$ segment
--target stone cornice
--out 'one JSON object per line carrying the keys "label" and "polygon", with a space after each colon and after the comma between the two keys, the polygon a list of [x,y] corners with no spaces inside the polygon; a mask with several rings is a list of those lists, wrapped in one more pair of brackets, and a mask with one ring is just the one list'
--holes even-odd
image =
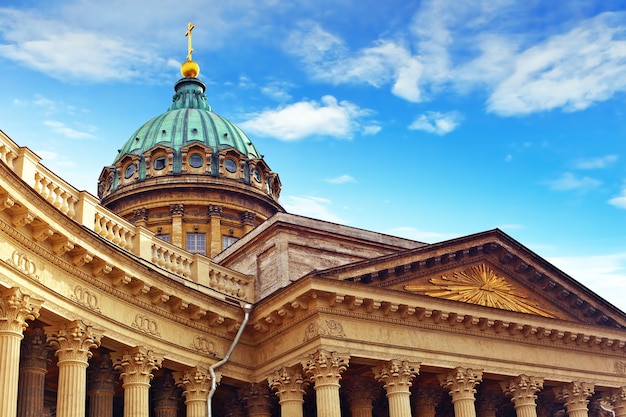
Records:
{"label": "stone cornice", "polygon": [[[295,283],[286,291],[277,293],[257,306],[251,322],[256,332],[276,332],[283,326],[291,326],[301,314],[292,305],[304,305],[308,315],[315,311],[339,317],[357,317],[414,327],[424,327],[477,335],[486,338],[514,340],[519,343],[537,344],[584,351],[594,350],[612,352],[617,356],[623,356],[626,351],[626,331],[594,325],[578,323],[439,299],[345,281],[340,281],[315,277],[307,277]],[[272,318],[280,317],[284,309],[294,312],[293,318],[278,321]]]}
{"label": "stone cornice", "polygon": [[515,278],[524,286],[534,290],[566,314],[575,316],[579,321],[617,328],[626,327],[626,314],[611,305],[594,293],[509,237],[499,230],[494,230],[483,233],[373,259],[310,274],[317,276],[358,282],[377,287],[389,287],[419,277],[466,265],[483,260],[487,260],[507,273],[510,277]]}

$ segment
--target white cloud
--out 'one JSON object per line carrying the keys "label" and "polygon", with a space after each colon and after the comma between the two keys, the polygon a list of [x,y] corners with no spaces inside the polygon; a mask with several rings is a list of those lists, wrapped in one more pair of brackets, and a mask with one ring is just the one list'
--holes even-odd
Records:
{"label": "white cloud", "polygon": [[458,127],[462,119],[461,115],[457,112],[439,113],[441,112],[427,112],[421,115],[420,115],[407,127],[412,130],[421,130],[430,133],[434,133],[441,136],[451,132]]}
{"label": "white cloud", "polygon": [[546,183],[551,189],[561,191],[575,190],[586,191],[599,187],[602,183],[601,181],[590,177],[578,177],[569,172],[565,172],[558,179],[547,181]]}
{"label": "white cloud", "polygon": [[449,233],[436,232],[424,231],[417,229],[413,227],[398,227],[390,230],[388,234],[414,240],[423,242],[430,243],[438,242],[455,238],[459,236],[459,234]]}
{"label": "white cloud", "polygon": [[366,125],[368,126],[363,126],[362,131],[363,134],[366,135],[375,135],[381,131],[382,129],[382,127],[378,125]]}
{"label": "white cloud", "polygon": [[338,216],[331,212],[332,201],[325,198],[310,196],[286,196],[281,198],[281,203],[287,212],[322,220],[344,224],[344,220]]}
{"label": "white cloud", "polygon": [[349,175],[345,174],[340,176],[326,179],[325,181],[332,184],[356,183],[356,179]]}
{"label": "white cloud", "polygon": [[307,66],[306,68],[315,79],[322,80],[333,84],[352,83],[365,83],[377,87],[387,84],[391,84],[391,92],[397,96],[412,102],[422,101],[422,94],[419,83],[423,67],[418,57],[412,55],[409,49],[399,42],[391,40],[378,40],[373,45],[351,53],[340,38],[327,32],[317,24],[307,24],[291,34],[285,45],[288,52],[301,58]]}
{"label": "white cloud", "polygon": [[357,106],[347,101],[338,102],[333,96],[323,96],[321,102],[313,101],[302,101],[275,109],[271,109],[252,115],[251,119],[239,124],[246,132],[262,136],[288,141],[293,141],[302,139],[306,137],[322,135],[347,139],[351,138],[355,130],[359,127],[357,119],[369,113],[369,111],[361,109]]}
{"label": "white cloud", "polygon": [[621,194],[608,200],[608,203],[618,208],[625,209],[626,209],[626,187],[624,187],[621,192]]}
{"label": "white cloud", "polygon": [[626,253],[615,253],[615,254],[569,257],[548,257],[547,260],[582,283],[589,288],[622,310],[626,312],[626,300],[623,296],[626,292]]}
{"label": "white cloud", "polygon": [[282,102],[286,102],[292,99],[292,97],[289,93],[288,90],[293,87],[292,83],[275,81],[261,87],[261,93],[275,101]]}
{"label": "white cloud", "polygon": [[487,103],[488,110],[501,115],[522,115],[559,108],[568,111],[582,110],[597,102],[610,98],[614,93],[626,90],[626,43],[623,39],[625,29],[619,26],[623,20],[620,14],[605,13],[594,18],[584,21],[566,33],[555,35],[542,42],[528,48],[514,57],[514,69],[503,81],[496,86]]}
{"label": "white cloud", "polygon": [[581,169],[598,169],[605,168],[614,164],[619,159],[618,155],[611,154],[613,155],[608,155],[601,157],[591,158],[587,159],[583,159],[576,162],[576,168]]}
{"label": "white cloud", "polygon": [[74,129],[67,126],[63,123],[58,121],[51,120],[47,120],[43,122],[43,123],[57,133],[62,135],[67,138],[72,139],[93,139],[96,137],[92,134],[87,132]]}

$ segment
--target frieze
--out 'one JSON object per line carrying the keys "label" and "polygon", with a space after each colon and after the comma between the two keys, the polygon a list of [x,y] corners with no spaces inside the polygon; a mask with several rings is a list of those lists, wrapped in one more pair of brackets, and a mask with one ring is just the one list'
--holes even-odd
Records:
{"label": "frieze", "polygon": [[336,337],[347,338],[345,333],[342,324],[334,320],[321,320],[321,319],[311,323],[306,327],[305,331],[304,342],[308,341],[318,336],[331,336]]}
{"label": "frieze", "polygon": [[156,321],[142,314],[137,314],[131,326],[145,333],[155,336],[160,337],[160,335]]}
{"label": "frieze", "polygon": [[216,357],[217,353],[215,349],[215,344],[204,336],[196,335],[191,343],[190,347],[196,350],[207,354],[212,357]]}
{"label": "frieze", "polygon": [[37,273],[37,267],[36,263],[32,260],[25,254],[21,252],[14,251],[11,257],[6,262],[11,265],[24,274],[39,281],[40,279]]}
{"label": "frieze", "polygon": [[626,375],[626,361],[615,361],[614,366],[614,372],[618,374],[625,375]]}
{"label": "frieze", "polygon": [[79,304],[89,309],[97,312],[101,312],[99,305],[98,299],[96,295],[90,290],[79,285],[74,288],[74,292],[71,297],[71,298]]}

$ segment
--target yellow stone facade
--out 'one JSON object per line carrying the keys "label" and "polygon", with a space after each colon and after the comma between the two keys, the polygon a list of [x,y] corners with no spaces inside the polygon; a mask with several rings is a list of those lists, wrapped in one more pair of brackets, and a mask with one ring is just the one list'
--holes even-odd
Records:
{"label": "yellow stone facade", "polygon": [[[278,212],[239,232],[237,243],[208,257],[187,252],[179,245],[161,240],[155,227],[113,213],[87,192],[78,191],[41,164],[38,156],[0,132],[0,387],[0,416],[178,417],[183,416],[352,417],[554,417],[624,416],[626,393],[626,315],[500,231],[494,230],[431,245]],[[210,201],[193,203],[209,214]]]}

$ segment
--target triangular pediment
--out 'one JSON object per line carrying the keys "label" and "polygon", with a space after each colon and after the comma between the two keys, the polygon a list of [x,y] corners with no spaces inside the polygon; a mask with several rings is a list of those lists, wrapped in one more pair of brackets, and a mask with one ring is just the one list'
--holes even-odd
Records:
{"label": "triangular pediment", "polygon": [[402,284],[398,284],[398,289],[412,293],[426,296],[518,312],[552,318],[560,317],[562,313],[543,297],[529,290],[498,268],[485,261],[474,264],[464,265],[447,271],[443,271],[430,276],[420,277]]}
{"label": "triangular pediment", "polygon": [[318,272],[316,276],[359,282],[367,286],[385,288],[415,294],[417,302],[425,297],[433,298],[538,316],[582,323],[621,328],[626,327],[626,314],[501,231],[496,229],[489,231],[340,267]]}

